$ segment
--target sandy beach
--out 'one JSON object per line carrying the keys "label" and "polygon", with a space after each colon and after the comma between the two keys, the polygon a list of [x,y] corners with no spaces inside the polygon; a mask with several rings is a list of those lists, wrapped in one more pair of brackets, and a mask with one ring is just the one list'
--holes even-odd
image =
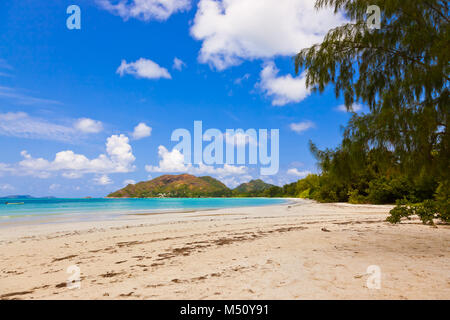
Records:
{"label": "sandy beach", "polygon": [[[293,203],[273,206],[155,214],[125,215],[119,219],[105,222],[49,223],[34,225],[0,226],[0,299],[450,299],[450,226],[440,225],[436,228],[423,225],[417,220],[406,221],[399,225],[392,225],[384,221],[391,206],[335,204],[321,204],[297,199]],[[370,265],[380,269],[380,288],[367,288],[371,275],[367,270]],[[80,270],[79,288],[66,287],[72,270]]]}

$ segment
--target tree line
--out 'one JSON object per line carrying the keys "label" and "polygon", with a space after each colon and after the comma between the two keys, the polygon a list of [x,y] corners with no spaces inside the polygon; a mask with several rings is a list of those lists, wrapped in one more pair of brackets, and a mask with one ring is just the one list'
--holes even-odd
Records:
{"label": "tree line", "polygon": [[[300,51],[295,58],[296,73],[305,69],[307,86],[317,92],[323,92],[327,86],[334,86],[337,97],[343,97],[350,113],[354,103],[362,103],[368,107],[369,113],[353,114],[343,133],[343,140],[337,148],[321,150],[311,141],[310,149],[318,161],[320,175],[310,175],[295,183],[269,191],[278,196],[295,196],[314,199],[321,202],[347,201],[351,203],[398,203],[387,220],[396,224],[403,218],[418,215],[424,223],[433,224],[436,219],[450,223],[450,137],[448,129],[450,108],[449,91],[450,46],[449,1],[429,0],[318,0],[315,8],[331,7],[336,11],[344,11],[351,22],[329,31],[321,43]],[[377,30],[368,29],[365,19],[368,4],[381,7],[381,28]]]}

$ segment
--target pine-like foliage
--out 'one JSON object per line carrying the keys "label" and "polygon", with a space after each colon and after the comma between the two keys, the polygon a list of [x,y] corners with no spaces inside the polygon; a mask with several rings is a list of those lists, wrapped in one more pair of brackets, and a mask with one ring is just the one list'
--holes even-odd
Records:
{"label": "pine-like foliage", "polygon": [[[450,183],[450,147],[449,122],[450,105],[449,90],[450,48],[449,1],[427,0],[317,0],[316,5],[318,10],[324,7],[332,7],[336,12],[342,11],[347,14],[349,23],[329,31],[322,43],[303,50],[295,57],[296,72],[305,68],[307,79],[307,85],[315,91],[323,92],[328,85],[334,85],[336,96],[343,96],[348,110],[355,103],[363,103],[369,107],[370,112],[360,115],[354,114],[345,130],[342,144],[335,150],[318,150],[312,143],[311,148],[318,159],[323,173],[329,183],[323,187],[335,186],[335,200],[353,199],[371,202],[370,193],[390,201],[406,195],[399,191],[406,187],[408,200],[416,202],[435,197],[439,202],[437,215],[443,220],[450,221],[449,187]],[[381,10],[381,29],[372,29],[367,28],[367,9],[369,5],[377,5]],[[394,189],[399,192],[394,196],[378,192],[377,188]],[[391,186],[393,178],[395,187]]]}

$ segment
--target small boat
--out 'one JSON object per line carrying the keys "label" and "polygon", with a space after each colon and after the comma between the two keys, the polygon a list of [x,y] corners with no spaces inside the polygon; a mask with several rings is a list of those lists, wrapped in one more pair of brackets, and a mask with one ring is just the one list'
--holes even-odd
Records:
{"label": "small boat", "polygon": [[19,202],[15,203],[11,202],[5,202],[5,205],[22,205],[26,204],[23,202]]}

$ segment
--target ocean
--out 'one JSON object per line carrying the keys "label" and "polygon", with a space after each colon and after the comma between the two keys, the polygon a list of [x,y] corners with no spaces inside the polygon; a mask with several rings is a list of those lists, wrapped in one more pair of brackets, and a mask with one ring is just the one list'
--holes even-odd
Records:
{"label": "ocean", "polygon": [[72,199],[4,199],[0,200],[0,222],[11,221],[36,221],[45,219],[49,221],[53,218],[61,218],[73,220],[101,220],[110,219],[128,214],[198,210],[243,207],[249,207],[281,204],[286,202],[286,199],[259,198],[162,198],[140,199],[107,199],[103,198],[83,199]]}

